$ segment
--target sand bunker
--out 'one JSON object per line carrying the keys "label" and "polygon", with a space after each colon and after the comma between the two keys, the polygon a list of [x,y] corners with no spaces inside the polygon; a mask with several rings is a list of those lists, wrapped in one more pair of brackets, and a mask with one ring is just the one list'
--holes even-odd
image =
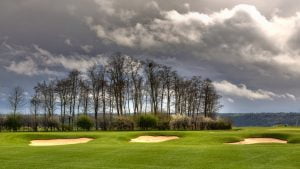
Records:
{"label": "sand bunker", "polygon": [[155,143],[167,141],[172,140],[179,139],[179,137],[175,136],[140,136],[134,139],[131,139],[130,143],[131,142],[147,143]]}
{"label": "sand bunker", "polygon": [[88,138],[77,138],[75,139],[58,139],[42,140],[32,140],[29,145],[32,146],[49,146],[66,145],[73,144],[86,143],[94,139]]}
{"label": "sand bunker", "polygon": [[227,144],[251,144],[266,143],[274,143],[287,144],[287,141],[286,140],[282,140],[273,138],[248,138],[244,139],[245,140],[239,142],[229,143]]}

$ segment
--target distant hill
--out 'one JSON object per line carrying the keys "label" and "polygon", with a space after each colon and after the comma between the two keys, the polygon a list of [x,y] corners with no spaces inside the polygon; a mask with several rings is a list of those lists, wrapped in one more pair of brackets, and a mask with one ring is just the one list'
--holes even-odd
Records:
{"label": "distant hill", "polygon": [[246,126],[270,126],[281,125],[296,126],[296,125],[300,126],[300,113],[220,113],[219,115],[222,117],[231,119],[234,125],[235,126],[239,127]]}

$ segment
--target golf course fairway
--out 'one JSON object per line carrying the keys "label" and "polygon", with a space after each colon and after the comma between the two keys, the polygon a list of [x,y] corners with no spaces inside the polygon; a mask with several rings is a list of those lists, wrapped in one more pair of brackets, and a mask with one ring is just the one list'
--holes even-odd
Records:
{"label": "golf course fairway", "polygon": [[[102,131],[96,132],[40,132],[36,133],[32,132],[4,132],[0,133],[0,168],[7,169],[35,169],[39,168],[46,169],[66,169],[71,167],[73,169],[113,169],[117,168],[124,169],[300,169],[300,128],[279,127],[275,128],[261,128],[236,128],[226,131],[221,130],[213,131],[135,131],[125,132],[110,131],[106,132]],[[86,143],[68,145],[48,146],[39,146],[35,147],[29,145],[32,140],[63,139],[69,139],[84,138],[89,138],[94,139]],[[249,145],[231,144],[225,144],[244,140],[246,138],[274,138],[288,141],[287,144],[253,144]],[[154,143],[144,143],[130,142],[130,140],[140,136],[177,136],[178,139]]]}

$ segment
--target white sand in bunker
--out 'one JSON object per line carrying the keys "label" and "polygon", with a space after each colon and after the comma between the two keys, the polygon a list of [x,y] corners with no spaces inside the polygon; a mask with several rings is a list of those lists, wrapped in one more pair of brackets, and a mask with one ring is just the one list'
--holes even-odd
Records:
{"label": "white sand in bunker", "polygon": [[175,136],[140,136],[134,139],[131,139],[130,143],[131,142],[147,143],[155,143],[167,141],[172,140],[179,139],[179,137]]}
{"label": "white sand in bunker", "polygon": [[77,138],[75,139],[57,139],[41,140],[32,140],[29,145],[32,146],[51,146],[66,145],[75,144],[86,143],[92,140],[95,140],[91,138]]}
{"label": "white sand in bunker", "polygon": [[266,144],[267,143],[272,143],[287,144],[287,141],[286,140],[282,140],[273,138],[248,138],[244,139],[245,140],[239,142],[229,143],[227,144],[257,144],[262,143]]}

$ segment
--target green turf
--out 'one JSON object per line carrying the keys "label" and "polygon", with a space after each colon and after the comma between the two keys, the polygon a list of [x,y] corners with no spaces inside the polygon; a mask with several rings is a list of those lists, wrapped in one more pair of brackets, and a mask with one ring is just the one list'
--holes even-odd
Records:
{"label": "green turf", "polygon": [[[15,169],[34,169],[38,168],[45,169],[51,168],[64,169],[83,169],[98,168],[109,169],[113,168],[132,169],[182,169],[186,168],[195,169],[279,169],[300,169],[300,128],[242,128],[229,131],[176,131],[126,132],[69,132],[61,133],[57,132],[53,133],[0,133],[0,168]],[[76,138],[79,137],[91,137],[96,139],[86,144],[69,145],[49,147],[32,147],[28,146],[30,140],[35,139],[64,138]],[[289,144],[229,145],[223,143],[241,140],[247,137],[269,137],[287,139]],[[129,143],[129,140],[140,135],[177,135],[181,139],[160,143]]]}

